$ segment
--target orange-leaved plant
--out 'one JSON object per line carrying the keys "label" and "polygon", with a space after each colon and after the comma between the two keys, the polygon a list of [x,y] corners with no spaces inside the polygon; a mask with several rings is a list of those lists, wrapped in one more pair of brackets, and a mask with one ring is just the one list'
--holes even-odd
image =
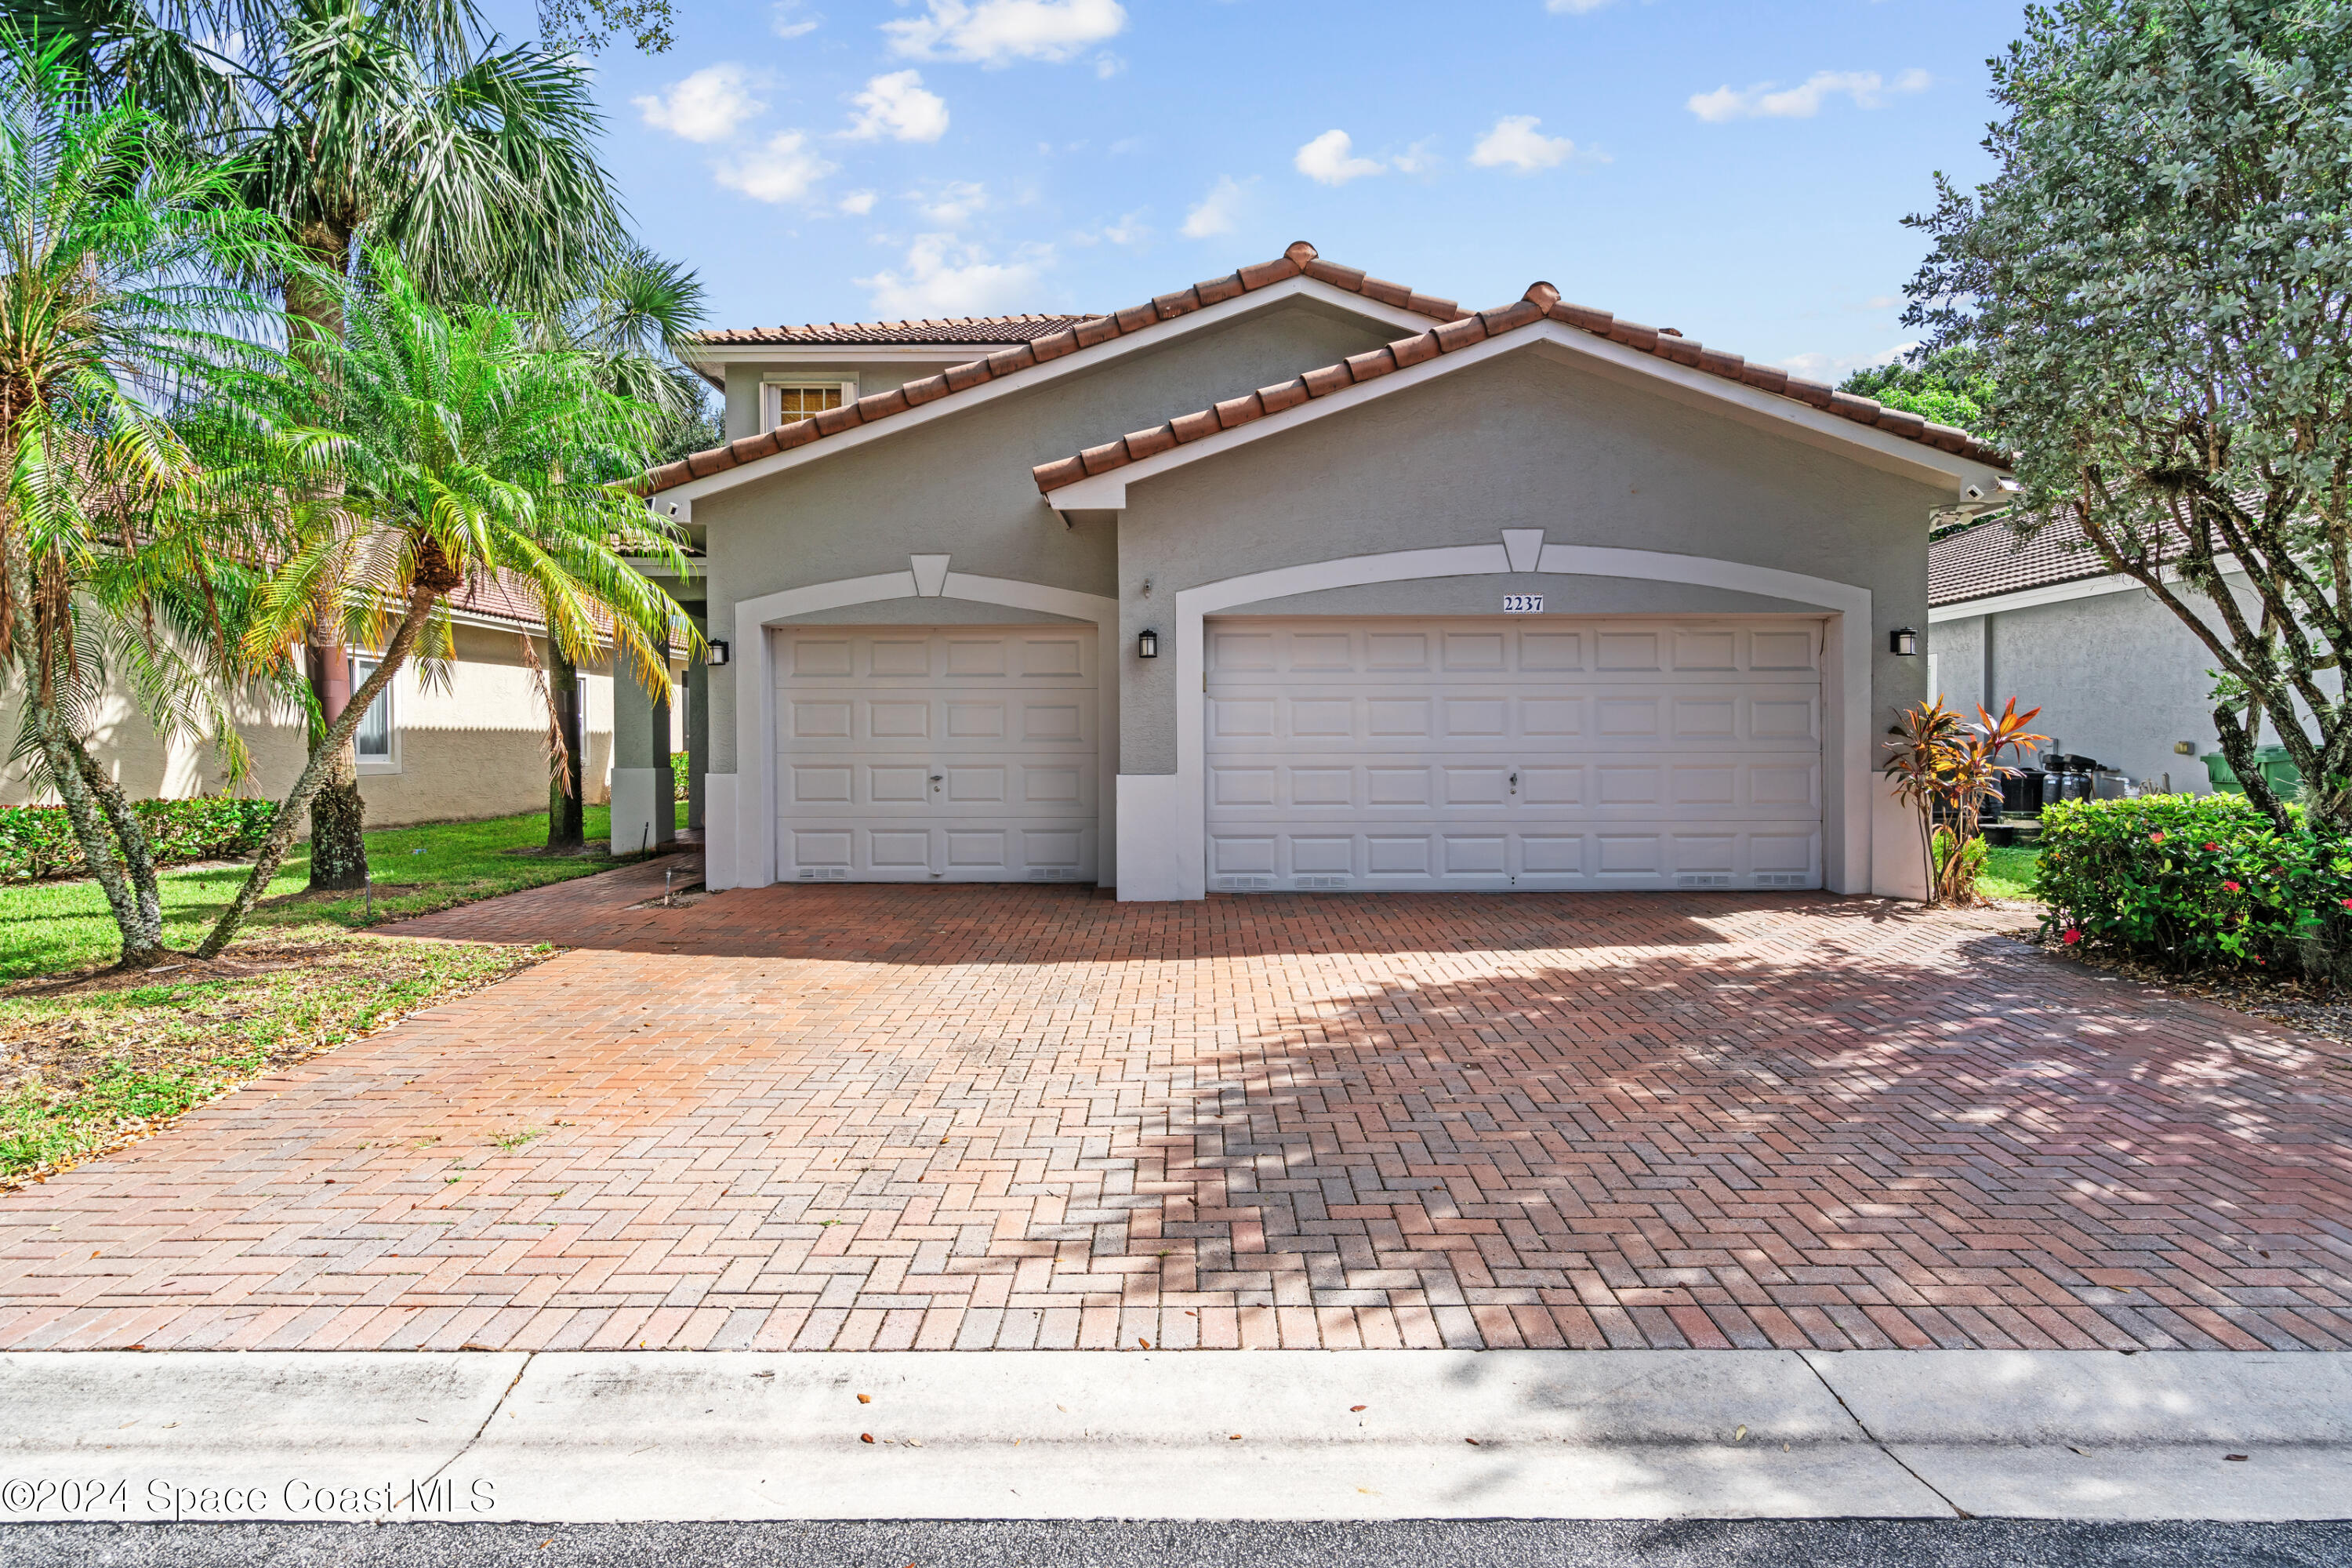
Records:
{"label": "orange-leaved plant", "polygon": [[1979,705],[1976,723],[1969,722],[1937,698],[1902,711],[1896,738],[1886,742],[1897,797],[1916,813],[1930,904],[1979,902],[1975,885],[1985,855],[1979,834],[1985,803],[2000,798],[2001,781],[2021,771],[2002,762],[2005,752],[2031,753],[2050,738],[2026,730],[2040,708],[2019,714],[2012,697],[1998,717]]}

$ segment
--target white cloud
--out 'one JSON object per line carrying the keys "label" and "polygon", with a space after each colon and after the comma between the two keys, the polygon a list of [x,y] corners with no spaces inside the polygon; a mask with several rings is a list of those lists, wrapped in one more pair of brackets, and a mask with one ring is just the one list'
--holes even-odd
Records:
{"label": "white cloud", "polygon": [[900,268],[855,280],[870,293],[875,310],[892,318],[983,315],[1034,308],[1043,269],[1053,258],[1050,247],[1033,247],[1018,261],[993,263],[981,248],[964,244],[953,234],[923,234],[914,239]]}
{"label": "white cloud", "polygon": [[1236,226],[1246,195],[1245,186],[1229,176],[1220,176],[1202,200],[1188,211],[1180,232],[1187,238],[1202,238],[1230,233]]}
{"label": "white cloud", "polygon": [[988,208],[991,204],[985,185],[973,182],[948,182],[928,196],[915,195],[919,210],[929,223],[944,229],[959,229],[974,215]]}
{"label": "white cloud", "polygon": [[928,0],[925,16],[881,24],[895,53],[918,58],[948,58],[1001,67],[1017,60],[1066,61],[1123,31],[1128,17],[1116,0]]}
{"label": "white cloud", "polygon": [[771,29],[777,37],[788,39],[806,35],[820,26],[824,19],[821,15],[806,11],[803,0],[775,0],[771,8]]}
{"label": "white cloud", "polygon": [[922,88],[920,74],[913,68],[873,77],[853,100],[860,113],[842,136],[855,140],[872,140],[886,137],[901,142],[937,142],[949,127],[950,114],[944,100]]}
{"label": "white cloud", "polygon": [[865,216],[871,213],[877,202],[877,193],[870,190],[862,190],[845,194],[836,203],[837,210],[849,216]]}
{"label": "white cloud", "polygon": [[743,67],[731,63],[720,63],[697,71],[670,86],[666,95],[637,96],[632,100],[647,124],[696,142],[716,142],[732,135],[740,125],[763,110],[766,106],[751,95],[751,77]]}
{"label": "white cloud", "polygon": [[1387,173],[1387,165],[1381,161],[1353,155],[1351,137],[1344,130],[1333,129],[1315,137],[1298,149],[1293,162],[1298,172],[1318,182],[1337,187],[1355,179]]}
{"label": "white cloud", "polygon": [[1523,174],[1556,166],[1575,154],[1575,143],[1569,138],[1546,137],[1536,130],[1540,121],[1537,116],[1505,116],[1474,146],[1469,162],[1479,167],[1509,167]]}
{"label": "white cloud", "polygon": [[1906,342],[1874,353],[1838,355],[1810,352],[1789,356],[1777,363],[1792,374],[1833,384],[1857,370],[1878,368],[1894,363],[1908,354],[1918,346],[1916,342]]}
{"label": "white cloud", "polygon": [[1096,230],[1076,232],[1070,236],[1072,243],[1089,247],[1105,243],[1130,248],[1142,248],[1157,237],[1155,230],[1143,221],[1147,208],[1126,214]]}
{"label": "white cloud", "polygon": [[789,131],[773,136],[759,148],[719,162],[714,172],[719,184],[763,202],[777,203],[806,200],[816,183],[837,167],[816,153],[802,132]]}
{"label": "white cloud", "polygon": [[1098,79],[1108,79],[1121,73],[1126,68],[1128,63],[1124,58],[1111,53],[1106,52],[1097,58],[1095,64],[1096,75]]}
{"label": "white cloud", "polygon": [[1439,165],[1441,161],[1433,151],[1436,140],[1433,136],[1411,144],[1406,150],[1391,160],[1391,164],[1399,173],[1410,175],[1433,172]]}
{"label": "white cloud", "polygon": [[1595,11],[1610,4],[1612,0],[1547,0],[1546,10],[1557,14],[1583,15]]}
{"label": "white cloud", "polygon": [[1902,72],[1889,84],[1877,72],[1819,71],[1797,87],[1781,89],[1772,82],[1759,83],[1741,90],[1725,85],[1711,92],[1694,94],[1685,106],[1703,121],[1717,123],[1748,118],[1812,118],[1830,97],[1848,95],[1858,109],[1884,108],[1889,94],[1924,91],[1933,81],[1927,71],[1916,68]]}

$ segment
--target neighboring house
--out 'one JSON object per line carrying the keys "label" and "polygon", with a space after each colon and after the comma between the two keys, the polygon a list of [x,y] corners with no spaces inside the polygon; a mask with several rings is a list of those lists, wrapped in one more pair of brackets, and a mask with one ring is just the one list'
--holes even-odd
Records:
{"label": "neighboring house", "polygon": [[708,630],[730,650],[693,699],[708,723],[708,879],[713,887],[827,880],[1100,881],[1129,900],[1294,889],[1520,890],[1783,887],[1917,894],[1916,835],[1875,769],[1880,734],[1927,687],[1925,660],[1895,652],[1896,632],[1926,626],[1929,515],[1998,501],[2002,458],[1958,431],[1559,300],[1549,284],[1483,314],[1328,263],[1302,242],[1274,260],[1108,315],[719,332],[695,358],[726,393],[730,444],[658,470],[650,499],[707,552]]}
{"label": "neighboring house", "polygon": [[1988,519],[1938,539],[1930,548],[1929,657],[1936,690],[1967,714],[1979,703],[1995,710],[2013,696],[2021,709],[2042,709],[2033,729],[2054,738],[2046,751],[2091,757],[2143,783],[2181,793],[2210,792],[2203,756],[2219,749],[2212,719],[2213,655],[2175,615],[2137,582],[2105,568],[2073,521],[2056,520],[2022,540],[2005,516]]}
{"label": "neighboring house", "polygon": [[[492,583],[463,589],[452,601],[454,658],[443,679],[430,679],[412,659],[373,705],[354,740],[362,789],[372,826],[486,817],[544,809],[548,799],[547,710],[521,647],[526,636],[544,666],[543,632],[530,606]],[[92,752],[132,798],[177,797],[223,792],[226,785],[215,750],[206,741],[183,736],[166,744],[138,710],[120,679],[112,681],[102,707]],[[299,712],[241,703],[239,729],[252,754],[255,774],[240,793],[282,798],[306,760],[307,732]],[[615,710],[614,683],[606,669],[583,670],[585,791],[592,805],[607,798]],[[36,798],[21,764],[0,775],[0,805],[26,804]],[[353,687],[373,670],[364,651],[351,655]],[[684,745],[683,704],[671,704],[673,748]],[[641,693],[625,677],[620,706],[646,706]],[[0,719],[11,739],[16,733],[16,704],[11,700]]]}

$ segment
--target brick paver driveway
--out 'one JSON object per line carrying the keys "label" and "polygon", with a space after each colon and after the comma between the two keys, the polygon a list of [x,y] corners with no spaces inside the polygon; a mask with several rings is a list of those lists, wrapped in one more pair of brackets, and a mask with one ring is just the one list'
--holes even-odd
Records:
{"label": "brick paver driveway", "polygon": [[561,940],[576,952],[198,1111],[163,1137],[0,1200],[0,1346],[294,1347],[1675,1346],[2352,1346],[2352,1078],[2342,1048],[2054,961],[1970,922],[1812,896],[1281,897],[1126,907],[1075,888],[782,888],[633,911],[660,876],[644,868],[436,916],[410,931]]}

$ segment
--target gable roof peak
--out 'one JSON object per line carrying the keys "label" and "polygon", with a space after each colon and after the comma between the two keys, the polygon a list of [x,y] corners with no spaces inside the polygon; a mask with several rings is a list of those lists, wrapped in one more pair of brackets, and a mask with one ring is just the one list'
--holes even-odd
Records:
{"label": "gable roof peak", "polygon": [[720,447],[693,454],[654,470],[640,481],[641,493],[658,493],[921,406],[987,383],[1299,277],[1370,300],[1377,304],[1441,322],[1461,322],[1467,315],[1454,300],[1437,299],[1322,259],[1311,243],[1298,239],[1278,257],[1107,315],[1073,320],[1051,331],[940,373],[788,425],[739,438]]}
{"label": "gable roof peak", "polygon": [[1537,281],[1510,306],[1460,316],[1444,325],[1357,355],[1059,459],[1034,466],[1032,478],[1045,495],[1111,469],[1139,462],[1181,446],[1548,321],[1700,373],[1800,403],[1995,468],[2007,468],[2012,458],[1965,432],[1769,366],[1751,364],[1739,355],[1707,347],[1673,329],[1658,329],[1618,319],[1609,312],[1568,303],[1549,282]]}

